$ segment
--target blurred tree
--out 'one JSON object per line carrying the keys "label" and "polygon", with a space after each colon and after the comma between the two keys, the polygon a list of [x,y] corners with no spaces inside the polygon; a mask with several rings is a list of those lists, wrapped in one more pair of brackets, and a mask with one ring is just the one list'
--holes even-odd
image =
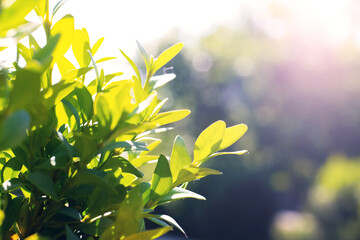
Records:
{"label": "blurred tree", "polygon": [[[195,185],[196,190],[208,196],[208,202],[200,206],[189,201],[176,205],[169,209],[177,218],[184,217],[179,221],[188,230],[191,237],[205,236],[209,239],[269,239],[270,225],[275,213],[282,209],[298,210],[305,204],[308,189],[312,183],[317,170],[331,153],[344,152],[351,156],[360,155],[360,150],[356,143],[360,141],[360,112],[358,108],[360,83],[357,77],[359,73],[359,55],[351,42],[335,48],[314,40],[309,35],[299,39],[297,35],[290,35],[285,38],[275,40],[251,25],[247,30],[235,31],[222,27],[199,40],[196,46],[188,46],[186,52],[172,61],[168,67],[173,67],[178,80],[167,86],[176,99],[183,98],[179,105],[194,110],[191,118],[179,125],[174,133],[185,132],[185,138],[190,140],[211,122],[224,118],[230,123],[246,122],[251,130],[237,145],[249,150],[251,154],[238,162],[228,161],[226,157],[215,163],[209,161],[208,165],[226,173],[221,184],[210,178]],[[181,209],[190,205],[194,208],[195,216],[191,221],[184,216]]]}

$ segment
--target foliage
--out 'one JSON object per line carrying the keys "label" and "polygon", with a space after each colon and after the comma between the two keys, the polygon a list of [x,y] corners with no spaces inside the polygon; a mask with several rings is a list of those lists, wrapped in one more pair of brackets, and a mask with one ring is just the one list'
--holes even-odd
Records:
{"label": "foliage", "polygon": [[[154,212],[157,206],[185,198],[206,199],[200,195],[186,189],[187,183],[210,175],[218,175],[222,172],[202,167],[203,163],[216,156],[227,154],[241,155],[247,151],[219,152],[234,143],[246,132],[247,126],[243,124],[227,127],[223,121],[217,121],[204,130],[196,140],[192,157],[188,151],[184,141],[180,136],[176,137],[170,157],[150,153],[162,141],[150,135],[172,129],[164,125],[178,121],[189,115],[190,111],[186,109],[160,112],[166,101],[158,98],[157,90],[174,78],[175,74],[153,75],[181,51],[183,44],[179,43],[167,49],[156,58],[149,56],[143,47],[138,43],[146,68],[146,75],[142,76],[139,68],[124,52],[120,50],[135,72],[131,79],[118,80],[122,72],[108,74],[96,65],[100,62],[110,61],[112,57],[95,60],[95,56],[104,39],[99,39],[92,46],[86,29],[75,29],[73,16],[67,15],[53,23],[53,17],[64,2],[60,1],[50,12],[48,0],[16,0],[10,6],[0,5],[0,36],[14,39],[17,43],[17,59],[11,68],[2,67],[0,77],[0,112],[1,220],[1,239],[13,238],[28,239],[155,239],[175,227],[184,232],[172,217]],[[40,18],[46,37],[46,46],[41,46],[32,34],[35,25],[23,19],[33,9]],[[158,229],[146,230],[144,218],[161,225]],[[64,55],[71,47],[77,63],[70,62]],[[61,79],[54,79],[53,71],[55,64],[59,68]],[[89,81],[90,72],[95,70],[96,78]],[[23,59],[25,66],[19,64]],[[153,163],[156,169],[151,171]]]}

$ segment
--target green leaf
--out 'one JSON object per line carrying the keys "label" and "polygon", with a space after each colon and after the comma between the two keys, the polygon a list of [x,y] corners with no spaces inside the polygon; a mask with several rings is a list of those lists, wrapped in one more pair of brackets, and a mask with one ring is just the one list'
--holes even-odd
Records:
{"label": "green leaf", "polygon": [[37,6],[36,4],[34,11],[35,9],[36,14],[43,19],[44,19],[45,15],[47,11],[47,9],[48,1],[46,0],[39,0]]}
{"label": "green leaf", "polygon": [[216,170],[211,169],[207,168],[201,168],[189,166],[181,170],[177,179],[174,183],[173,186],[178,186],[184,183],[189,182],[205,177],[209,175],[221,175],[222,173]]}
{"label": "green leaf", "polygon": [[211,155],[210,155],[206,161],[211,158],[218,156],[225,155],[242,155],[248,152],[248,150],[240,150],[242,151],[226,152],[217,152]]}
{"label": "green leaf", "polygon": [[184,109],[182,110],[177,110],[160,113],[155,116],[151,119],[151,125],[155,127],[159,127],[160,126],[178,121],[184,118],[190,114],[191,112],[190,110]]}
{"label": "green leaf", "polygon": [[114,186],[106,181],[105,180],[105,174],[104,172],[92,169],[83,169],[78,172],[73,180],[72,185],[76,186],[79,185],[87,185],[96,186],[101,188],[108,192],[113,194],[117,194],[117,192]]}
{"label": "green leaf", "polygon": [[57,11],[63,6],[61,5],[64,5],[67,0],[60,0],[54,7],[52,13],[52,18],[56,15]]}
{"label": "green leaf", "polygon": [[218,122],[213,123],[200,134],[195,143],[194,150],[194,159],[192,165],[196,166],[200,166],[207,157],[216,152],[220,145],[224,136],[226,126],[225,122],[221,121],[216,121]]}
{"label": "green leaf", "polygon": [[56,201],[60,201],[59,200],[55,191],[53,182],[49,175],[44,172],[36,171],[28,174],[27,177],[28,181],[38,188],[41,191],[52,198]]}
{"label": "green leaf", "polygon": [[42,103],[49,109],[54,106],[62,100],[69,94],[78,86],[82,86],[82,83],[78,81],[72,81],[68,80],[70,81],[61,81],[43,90],[40,94],[40,98],[42,99]]}
{"label": "green leaf", "polygon": [[75,141],[75,146],[81,160],[84,164],[84,165],[90,162],[91,159],[95,156],[96,152],[97,144],[92,136],[88,135],[84,133],[78,134],[79,133],[74,133]]}
{"label": "green leaf", "polygon": [[32,71],[19,68],[16,72],[16,77],[13,89],[11,93],[9,107],[12,111],[20,108],[24,108],[34,102],[39,98],[40,90],[40,74]]}
{"label": "green leaf", "polygon": [[146,112],[148,112],[144,110],[147,110],[150,105],[155,99],[156,102],[157,98],[157,94],[155,91],[153,92],[143,101],[139,103],[137,108],[135,109],[134,113],[139,114],[143,113],[144,111]]}
{"label": "green leaf", "polygon": [[66,234],[66,240],[80,240],[80,238],[76,235],[74,233],[67,224],[66,226],[65,224]]}
{"label": "green leaf", "polygon": [[149,83],[147,87],[147,92],[150,92],[154,90],[158,90],[158,89],[174,79],[175,79],[176,75],[172,73],[168,74],[165,74],[151,77],[149,81]]}
{"label": "green leaf", "polygon": [[16,197],[13,199],[9,200],[8,205],[5,211],[5,218],[2,225],[2,229],[3,233],[11,228],[17,219],[18,219],[22,203],[23,198],[21,197]]}
{"label": "green leaf", "polygon": [[7,8],[5,8],[1,9],[0,20],[0,36],[4,36],[5,32],[9,30],[17,27],[25,22],[25,17],[30,11],[34,9],[35,6],[39,0],[16,0],[12,5]]}
{"label": "green leaf", "polygon": [[31,54],[30,49],[29,49],[22,44],[20,43],[18,43],[17,46],[19,53],[24,59],[26,62],[30,61],[32,57]]}
{"label": "green leaf", "polygon": [[59,42],[52,55],[53,55],[54,61],[58,61],[56,60],[61,57],[68,51],[75,36],[74,35],[74,19],[72,15],[68,14],[61,19],[57,22],[54,25],[51,30],[51,35],[54,36],[58,34],[62,35],[61,36]]}
{"label": "green leaf", "polygon": [[89,43],[87,39],[86,33],[82,30],[75,30],[74,36],[74,40],[72,45],[72,49],[75,56],[81,68],[82,67],[88,67],[91,61],[91,58],[88,52],[89,51],[91,51]]}
{"label": "green leaf", "polygon": [[226,128],[225,131],[224,136],[220,145],[217,150],[218,151],[220,151],[232,145],[244,135],[248,128],[247,125],[243,124],[239,124],[231,127]]}
{"label": "green leaf", "polygon": [[181,137],[182,136],[177,136],[174,143],[170,160],[170,167],[173,179],[173,183],[176,180],[180,171],[181,170],[191,164],[191,157],[188,152],[184,141]]}
{"label": "green leaf", "polygon": [[134,175],[139,178],[143,178],[143,174],[134,166],[127,160],[121,157],[115,158],[115,157],[108,159],[104,164],[103,163],[99,169],[105,171],[112,170],[116,170],[119,168],[121,168],[123,172],[130,173]]}
{"label": "green leaf", "polygon": [[64,57],[59,57],[57,60],[57,65],[59,69],[59,71],[62,77],[64,75],[71,70],[76,70],[76,68],[68,59],[63,56]]}
{"label": "green leaf", "polygon": [[99,63],[107,61],[116,59],[118,57],[106,57],[102,58],[96,61],[95,63]]}
{"label": "green leaf", "polygon": [[28,113],[23,110],[19,110],[14,112],[8,117],[7,117],[1,125],[0,140],[0,149],[5,149],[16,146],[17,145],[25,138],[26,134],[26,130],[29,128],[30,124],[30,117]]}
{"label": "green leaf", "polygon": [[150,119],[152,118],[159,113],[159,112],[166,102],[167,102],[168,98],[163,99],[160,103],[159,103],[155,106],[153,111],[149,116],[148,118]]}
{"label": "green leaf", "polygon": [[[185,232],[181,227],[176,221],[176,220],[171,217],[167,215],[161,214],[163,215],[150,215],[153,217],[148,217],[148,218],[156,223],[156,220],[160,219],[168,223],[176,228],[182,232],[185,236],[187,239],[187,236]],[[164,227],[166,227],[165,225]]]}
{"label": "green leaf", "polygon": [[85,117],[85,121],[89,121],[92,119],[93,113],[93,103],[92,96],[84,85],[80,86],[82,87],[78,87],[75,89],[75,93],[77,97],[79,106],[84,117]]}
{"label": "green leaf", "polygon": [[172,185],[172,177],[170,168],[169,163],[165,156],[161,154],[158,160],[151,182],[151,199],[154,199],[165,194],[171,189]]}
{"label": "green leaf", "polygon": [[[46,45],[42,48],[41,48],[34,52],[32,59],[32,61],[29,61],[26,66],[27,69],[31,69],[31,70],[40,72],[41,73],[45,71],[50,65],[53,61],[54,57],[53,57],[59,42],[60,38],[60,34],[58,34],[50,37]],[[48,87],[47,85],[44,86]]]}
{"label": "green leaf", "polygon": [[173,227],[169,226],[167,227],[166,227],[150,230],[134,234],[127,237],[122,240],[150,240],[158,238],[163,235],[172,230],[172,228]]}
{"label": "green leaf", "polygon": [[[4,191],[8,191],[10,192],[23,186],[23,183],[17,178],[12,178],[8,180],[3,182],[0,188],[2,192]],[[18,176],[17,174],[16,177]]]}
{"label": "green leaf", "polygon": [[182,49],[184,45],[183,43],[178,43],[174,45],[162,52],[156,60],[155,59],[154,72],[155,72],[165,65],[167,63],[179,53]]}
{"label": "green leaf", "polygon": [[94,68],[92,67],[83,67],[83,68],[72,70],[63,75],[61,81],[70,81],[80,77],[88,72]]}
{"label": "green leaf", "polygon": [[115,236],[121,237],[122,236],[128,236],[135,233],[139,232],[141,224],[141,216],[143,207],[142,196],[140,187],[136,187],[129,192],[125,200],[121,202],[118,211],[116,218],[115,227]]}
{"label": "green leaf", "polygon": [[181,199],[188,198],[192,198],[200,200],[206,200],[205,197],[202,196],[198,194],[183,188],[177,187],[175,187],[166,194],[161,198],[159,199],[158,204],[158,205],[167,204],[167,203]]}
{"label": "green leaf", "polygon": [[143,57],[146,67],[147,72],[150,73],[151,69],[151,61],[149,56],[143,47],[140,43],[141,42],[136,41],[140,51]]}
{"label": "green leaf", "polygon": [[103,42],[104,41],[104,37],[101,37],[101,38],[97,40],[97,41],[93,46],[91,49],[92,55],[95,55],[98,50]]}
{"label": "green leaf", "polygon": [[64,99],[60,101],[65,105],[63,106],[65,106],[70,110],[74,117],[76,121],[77,129],[80,129],[81,126],[80,119],[79,115],[75,107],[68,101]]}
{"label": "green leaf", "polygon": [[141,76],[139,71],[135,63],[120,49],[119,49],[122,54],[126,59],[132,67],[136,74],[138,81],[141,81]]}
{"label": "green leaf", "polygon": [[9,180],[13,178],[18,177],[18,175],[23,165],[19,158],[12,158],[6,162],[2,168],[1,174],[1,178],[2,182]]}
{"label": "green leaf", "polygon": [[140,142],[124,141],[121,142],[113,142],[98,150],[98,153],[105,153],[106,151],[110,151],[116,148],[123,148],[125,152],[126,151],[137,151],[135,150],[142,151],[146,151],[149,149],[145,148],[145,144]]}

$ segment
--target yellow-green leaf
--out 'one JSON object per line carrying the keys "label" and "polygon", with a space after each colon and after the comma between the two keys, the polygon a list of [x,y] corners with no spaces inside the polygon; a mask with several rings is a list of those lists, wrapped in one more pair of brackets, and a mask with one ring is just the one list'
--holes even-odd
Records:
{"label": "yellow-green leaf", "polygon": [[165,156],[161,154],[158,160],[151,182],[151,199],[155,199],[165,194],[171,189],[172,183],[172,177],[170,168],[169,163]]}
{"label": "yellow-green leaf", "polygon": [[75,70],[76,68],[68,59],[63,56],[62,56],[58,58],[57,63],[59,71],[61,75],[62,76],[66,74],[68,72],[72,70]]}
{"label": "yellow-green leaf", "polygon": [[90,52],[90,46],[88,40],[87,42],[87,37],[86,33],[82,30],[76,30],[74,34],[74,40],[72,45],[72,49],[76,59],[81,67],[85,67],[89,66],[90,62],[91,62],[91,58],[88,52],[88,49]]}
{"label": "yellow-green leaf", "polygon": [[243,124],[239,124],[231,127],[226,128],[225,131],[224,136],[220,145],[217,150],[218,151],[220,151],[232,145],[244,135],[248,128],[247,125]]}
{"label": "yellow-green leaf", "polygon": [[225,155],[242,155],[248,152],[248,150],[240,150],[242,151],[226,152],[217,152],[209,156],[208,159],[218,156]]}
{"label": "yellow-green leaf", "polygon": [[163,51],[155,61],[154,68],[154,72],[155,72],[165,65],[167,63],[179,53],[182,49],[184,45],[183,43],[178,43]]}
{"label": "yellow-green leaf", "polygon": [[101,37],[101,38],[97,40],[97,41],[93,46],[91,49],[92,55],[94,56],[100,47],[104,40],[104,37]]}
{"label": "yellow-green leaf", "polygon": [[181,170],[177,179],[173,184],[173,188],[174,187],[181,185],[181,184],[189,182],[205,177],[209,175],[221,175],[222,173],[216,170],[207,168],[202,168],[190,166]]}
{"label": "yellow-green leaf", "polygon": [[39,0],[16,0],[14,3],[7,8],[3,8],[1,11],[0,18],[0,36],[4,36],[5,33],[10,29],[15,28],[22,24],[26,22],[25,18],[31,10],[33,10],[35,6]]}
{"label": "yellow-green leaf", "polygon": [[137,186],[133,190],[129,192],[125,200],[121,202],[118,211],[116,218],[115,229],[116,236],[128,236],[140,231],[141,217],[143,206],[143,200],[140,186]]}
{"label": "yellow-green leaf", "polygon": [[159,228],[142,232],[131,235],[123,239],[124,240],[150,240],[158,238],[163,235],[172,230],[172,227],[170,226],[167,227]]}
{"label": "yellow-green leaf", "polygon": [[120,49],[119,49],[122,54],[126,59],[132,67],[136,74],[137,79],[139,82],[140,84],[141,77],[140,73],[135,63]]}
{"label": "yellow-green leaf", "polygon": [[194,150],[194,156],[193,165],[196,166],[200,166],[205,159],[212,154],[216,152],[220,145],[224,136],[226,126],[225,122],[221,121],[216,121],[218,122],[213,123],[200,134],[195,143]]}
{"label": "yellow-green leaf", "polygon": [[173,179],[173,182],[175,182],[177,178],[180,171],[191,164],[191,157],[189,154],[184,141],[181,137],[182,136],[177,136],[174,143],[170,160],[170,167]]}
{"label": "yellow-green leaf", "polygon": [[184,118],[190,114],[192,112],[189,110],[185,109],[183,110],[177,110],[165,112],[158,114],[154,117],[151,120],[151,124],[155,126],[153,127],[158,127],[163,125],[175,122],[180,120]]}
{"label": "yellow-green leaf", "polygon": [[69,49],[74,37],[74,20],[73,16],[68,14],[61,19],[52,27],[51,31],[51,35],[54,36],[58,34],[60,34],[60,39],[52,55],[54,59],[55,63],[56,62],[58,58],[62,57],[68,50]]}

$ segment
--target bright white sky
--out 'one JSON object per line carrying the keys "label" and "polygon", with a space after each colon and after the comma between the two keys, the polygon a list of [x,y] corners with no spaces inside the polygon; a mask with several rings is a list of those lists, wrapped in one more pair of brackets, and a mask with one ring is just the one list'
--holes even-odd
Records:
{"label": "bright white sky", "polygon": [[[216,26],[223,25],[240,28],[250,19],[253,24],[266,30],[271,37],[280,38],[294,32],[306,38],[311,38],[313,34],[327,43],[336,44],[342,43],[351,36],[357,39],[360,47],[360,13],[360,4],[355,4],[357,0],[224,0],[220,1],[206,0],[183,0],[179,1],[159,0],[68,0],[58,13],[58,17],[68,13],[72,14],[75,18],[76,28],[86,27],[88,30],[92,44],[100,37],[105,37],[104,47],[99,51],[108,56],[119,56],[118,48],[122,49],[131,56],[137,54],[136,40],[140,41],[145,47],[153,45],[161,40],[173,29],[178,29],[178,40],[185,42],[185,47],[191,45],[198,37],[214,30]],[[50,0],[53,6],[58,0]]]}

